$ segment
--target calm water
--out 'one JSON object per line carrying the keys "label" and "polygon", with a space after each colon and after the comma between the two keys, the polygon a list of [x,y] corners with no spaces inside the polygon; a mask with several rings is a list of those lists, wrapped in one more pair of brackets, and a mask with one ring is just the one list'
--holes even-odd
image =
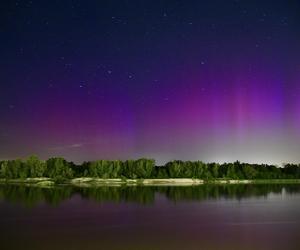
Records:
{"label": "calm water", "polygon": [[300,185],[205,185],[196,187],[116,187],[82,188],[63,187],[47,189],[19,186],[0,186],[0,239],[1,249],[41,249],[45,250],[52,249],[64,250],[69,249],[140,249],[181,249],[223,249],[263,250],[270,249],[300,249]]}

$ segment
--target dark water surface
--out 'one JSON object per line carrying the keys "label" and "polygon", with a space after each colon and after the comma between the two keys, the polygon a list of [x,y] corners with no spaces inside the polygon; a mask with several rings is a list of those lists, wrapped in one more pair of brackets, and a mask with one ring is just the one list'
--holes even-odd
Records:
{"label": "dark water surface", "polygon": [[105,187],[91,188],[57,187],[52,189],[9,185],[0,186],[0,249],[4,250],[9,249],[41,249],[45,250],[90,249],[152,249],[203,249],[207,250],[214,249],[272,250],[281,249],[300,249],[300,185],[293,185],[209,185],[186,187]]}

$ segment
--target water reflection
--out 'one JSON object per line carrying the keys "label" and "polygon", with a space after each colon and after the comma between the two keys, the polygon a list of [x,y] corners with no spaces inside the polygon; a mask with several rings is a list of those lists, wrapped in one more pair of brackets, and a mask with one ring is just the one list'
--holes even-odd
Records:
{"label": "water reflection", "polygon": [[41,203],[46,203],[55,206],[75,195],[80,195],[83,199],[92,200],[100,203],[109,202],[113,202],[117,203],[124,202],[130,202],[142,204],[149,204],[154,203],[156,194],[159,194],[174,202],[187,201],[199,201],[213,199],[231,199],[240,200],[252,197],[266,197],[270,194],[287,194],[300,193],[300,185],[290,185],[272,184],[268,185],[262,184],[257,185],[206,185],[182,187],[176,187],[172,186],[168,187],[142,186],[127,186],[115,187],[107,186],[88,188],[73,187],[69,186],[46,188],[18,185],[0,185],[0,200],[14,203],[18,203],[28,207],[33,207]]}

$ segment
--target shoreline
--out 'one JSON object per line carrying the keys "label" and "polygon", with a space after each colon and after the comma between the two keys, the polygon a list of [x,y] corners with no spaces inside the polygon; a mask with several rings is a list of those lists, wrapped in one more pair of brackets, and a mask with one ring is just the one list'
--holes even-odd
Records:
{"label": "shoreline", "polygon": [[300,184],[300,179],[263,179],[245,180],[223,179],[217,179],[207,180],[188,178],[180,178],[158,179],[122,179],[118,178],[114,179],[108,179],[87,177],[75,178],[56,183],[54,179],[49,178],[45,177],[39,178],[13,179],[0,179],[0,184],[12,184],[27,185],[43,187],[48,187],[60,185],[68,185],[82,187],[110,186],[172,186],[193,186],[209,184],[220,185],[247,184]]}

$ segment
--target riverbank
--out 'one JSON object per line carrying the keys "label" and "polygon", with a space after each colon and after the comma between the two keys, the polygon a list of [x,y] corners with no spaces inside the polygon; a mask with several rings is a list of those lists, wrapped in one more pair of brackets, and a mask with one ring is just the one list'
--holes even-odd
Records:
{"label": "riverbank", "polygon": [[48,187],[56,185],[68,185],[84,187],[95,186],[101,186],[105,185],[110,186],[120,186],[124,185],[133,186],[141,185],[146,186],[187,186],[207,184],[217,184],[221,185],[230,184],[300,184],[300,179],[267,179],[245,180],[218,179],[210,180],[206,180],[187,178],[180,178],[158,179],[108,179],[98,178],[84,177],[67,180],[59,181],[49,178],[43,177],[41,178],[36,178],[14,179],[0,179],[0,183],[5,184],[18,184],[31,185],[43,187]]}

